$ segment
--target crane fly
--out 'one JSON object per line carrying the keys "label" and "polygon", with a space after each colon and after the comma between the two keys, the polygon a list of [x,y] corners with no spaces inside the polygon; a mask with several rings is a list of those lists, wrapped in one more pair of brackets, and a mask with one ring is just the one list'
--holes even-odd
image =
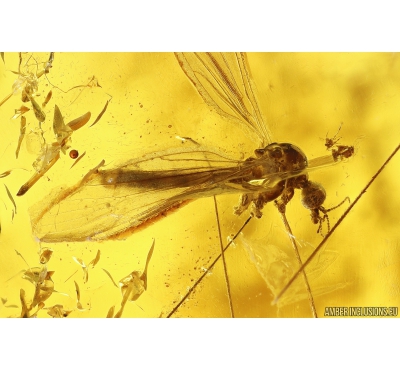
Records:
{"label": "crane fly", "polygon": [[[158,219],[199,198],[216,196],[222,194],[241,194],[239,203],[234,210],[238,216],[249,209],[251,217],[261,218],[264,204],[274,202],[283,218],[287,233],[292,234],[285,216],[285,210],[296,189],[301,190],[303,195],[302,203],[311,213],[312,219],[320,232],[327,218],[327,210],[322,205],[325,199],[325,192],[322,186],[309,180],[309,172],[337,163],[351,156],[354,151],[352,147],[332,144],[329,148],[333,153],[309,160],[295,144],[274,142],[261,112],[245,56],[241,53],[203,53],[177,53],[176,57],[181,67],[205,102],[231,123],[242,128],[245,133],[259,143],[254,155],[244,160],[234,159],[218,149],[194,145],[190,147],[170,149],[136,158],[114,168],[108,168],[104,160],[89,172],[74,186],[62,190],[57,189],[45,200],[32,207],[31,216],[34,233],[40,241],[53,243],[77,241],[92,241],[122,238],[134,231],[152,224]],[[311,309],[315,315],[312,293],[308,284],[307,275],[303,274]],[[296,240],[290,236],[290,243],[297,249]]]}

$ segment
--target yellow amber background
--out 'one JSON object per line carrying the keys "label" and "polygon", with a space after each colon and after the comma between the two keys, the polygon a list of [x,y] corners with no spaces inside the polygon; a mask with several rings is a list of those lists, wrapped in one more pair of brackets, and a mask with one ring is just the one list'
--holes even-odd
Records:
{"label": "yellow amber background", "polygon": [[[257,145],[206,105],[170,53],[56,53],[50,74],[40,78],[37,100],[41,103],[51,88],[54,94],[45,110],[47,117],[42,127],[50,138],[54,106],[58,104],[66,123],[90,110],[92,118],[88,124],[72,135],[72,148],[87,155],[71,170],[72,161],[67,154],[22,197],[15,197],[19,187],[33,175],[32,165],[38,154],[35,150],[35,136],[31,134],[29,152],[26,136],[17,161],[14,156],[19,134],[20,119],[12,120],[14,110],[22,105],[19,93],[0,106],[1,134],[0,173],[13,169],[12,174],[0,180],[10,189],[17,206],[17,213],[12,220],[13,206],[2,184],[0,188],[1,225],[0,246],[0,317],[20,317],[19,289],[24,288],[28,300],[33,298],[34,286],[22,278],[26,264],[16,251],[22,255],[31,268],[39,265],[39,245],[32,234],[28,208],[48,194],[50,190],[63,184],[74,184],[103,159],[108,163],[119,163],[143,154],[184,145],[175,136],[190,137],[203,145],[218,147],[241,159],[250,156]],[[327,154],[324,144],[327,133],[331,138],[343,122],[340,133],[341,143],[355,146],[356,155],[345,163],[311,173],[310,178],[324,185],[327,192],[326,207],[335,206],[347,196],[353,201],[400,141],[400,60],[396,53],[249,53],[248,60],[261,108],[275,141],[292,143],[298,146],[311,158]],[[60,303],[71,312],[69,317],[105,317],[112,306],[118,311],[122,298],[120,289],[115,287],[103,268],[111,274],[116,283],[134,270],[142,270],[153,239],[155,248],[148,270],[148,290],[135,302],[128,302],[122,317],[166,317],[212,259],[219,254],[219,239],[213,197],[194,201],[180,210],[122,241],[47,244],[54,252],[48,265],[56,290],[45,303],[47,308]],[[315,300],[318,316],[323,317],[326,306],[399,306],[399,265],[400,257],[399,234],[399,155],[397,155],[335,232],[314,264],[323,266],[318,278],[309,282],[316,293]],[[308,301],[304,299],[283,307],[271,306],[273,296],[241,244],[265,245],[266,254],[270,245],[285,248],[290,244],[274,205],[267,205],[261,220],[253,220],[240,239],[226,254],[234,314],[238,317],[309,317],[311,313]],[[222,265],[221,260],[175,313],[175,317],[229,317],[230,313]],[[315,246],[322,240],[296,193],[287,210],[287,216],[297,240]],[[238,199],[237,195],[219,195],[217,199],[223,242],[241,226],[248,215],[234,216],[232,210]],[[18,69],[18,55],[5,53],[5,64],[0,60],[0,99],[8,95],[17,76],[10,71]],[[99,264],[89,270],[88,282],[84,283],[82,270],[72,257],[81,258],[88,265],[99,249],[101,253]],[[67,89],[88,83],[93,75],[102,87]],[[80,287],[83,310],[77,310],[74,279]],[[26,115],[28,124],[27,133],[38,125],[31,110]],[[346,205],[330,213],[331,226],[341,216]],[[89,127],[111,97],[106,113],[95,126]],[[37,61],[46,61],[49,54],[34,54]],[[327,265],[324,252],[336,257]],[[50,318],[45,308],[37,316]]]}

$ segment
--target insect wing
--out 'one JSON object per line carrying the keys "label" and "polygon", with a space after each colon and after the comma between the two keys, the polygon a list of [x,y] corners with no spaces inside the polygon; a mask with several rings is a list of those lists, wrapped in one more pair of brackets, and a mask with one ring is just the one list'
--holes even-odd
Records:
{"label": "insect wing", "polygon": [[148,155],[131,161],[117,168],[108,170],[99,170],[103,163],[92,170],[76,185],[63,190],[55,190],[49,195],[47,203],[43,201],[30,208],[34,234],[42,241],[49,242],[100,240],[109,238],[145,225],[149,220],[153,220],[169,211],[179,208],[185,201],[224,192],[239,192],[236,188],[222,187],[225,182],[242,174],[239,164],[244,162],[233,160],[211,150],[197,147],[193,149],[172,149],[160,153]]}
{"label": "insect wing", "polygon": [[[238,241],[246,250],[250,259],[255,265],[258,271],[275,297],[278,294],[297,270],[299,266],[292,250],[288,243],[276,244],[276,240],[284,241],[286,239],[283,230],[279,230],[275,227],[269,234],[267,239],[249,241],[243,234],[239,236]],[[307,268],[307,277],[312,289],[313,298],[344,288],[347,283],[337,282],[331,283],[327,285],[322,276],[326,270],[336,261],[338,255],[335,251],[326,250]],[[302,277],[299,277],[295,282],[291,288],[277,303],[278,307],[281,308],[307,299],[308,297]],[[297,244],[301,246],[301,254],[306,256],[310,255],[314,248],[308,243],[297,240]],[[278,232],[283,235],[277,235]]]}
{"label": "insect wing", "polygon": [[205,102],[219,113],[221,116],[226,117],[233,123],[244,129],[252,139],[256,135],[263,147],[272,142],[270,133],[259,108],[255,93],[255,88],[251,78],[247,63],[246,56],[242,53],[177,53],[175,54],[182,69],[193,84]]}

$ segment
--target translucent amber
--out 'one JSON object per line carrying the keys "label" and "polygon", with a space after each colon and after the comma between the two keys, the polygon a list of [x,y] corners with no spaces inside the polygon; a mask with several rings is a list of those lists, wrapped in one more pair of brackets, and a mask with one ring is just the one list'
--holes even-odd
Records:
{"label": "translucent amber", "polygon": [[[300,278],[277,305],[271,305],[277,290],[298,267],[286,229],[274,204],[266,204],[261,219],[252,219],[225,253],[226,273],[221,258],[210,268],[231,236],[235,234],[249,216],[248,211],[239,216],[232,214],[240,195],[219,193],[192,201],[163,213],[120,240],[39,243],[30,223],[31,207],[79,184],[92,171],[115,168],[131,159],[176,148],[210,147],[240,161],[252,156],[261,145],[245,128],[218,114],[216,108],[206,104],[172,53],[87,53],[23,54],[19,76],[9,71],[18,71],[19,55],[6,53],[0,64],[0,121],[4,131],[0,136],[1,157],[0,166],[1,181],[7,186],[15,202],[15,208],[4,186],[0,187],[2,203],[0,243],[0,317],[36,316],[41,317],[111,317],[119,310],[123,297],[116,283],[136,272],[145,270],[149,249],[155,239],[155,249],[147,268],[147,288],[133,301],[133,292],[127,299],[121,317],[203,317],[253,317],[307,317],[312,315],[304,283]],[[333,207],[348,197],[353,201],[399,143],[400,133],[400,59],[398,54],[386,53],[248,53],[247,62],[263,121],[270,131],[272,142],[295,144],[310,159],[328,155],[326,139],[339,139],[338,145],[354,146],[354,154],[338,164],[309,172],[309,179],[323,185],[326,192],[325,208]],[[400,305],[399,263],[400,259],[399,158],[397,154],[334,233],[306,271],[318,316],[323,317],[327,307],[396,307]],[[304,261],[322,239],[310,217],[310,212],[302,206],[299,191],[286,207],[286,214]],[[34,184],[24,196],[15,196],[22,185],[38,172],[32,165],[46,146],[58,142],[58,159]],[[52,130],[55,105],[59,108],[63,123],[73,122],[72,135],[67,129],[68,146],[85,155],[72,167],[72,159],[60,149],[64,143]],[[111,176],[109,190],[105,195],[103,216],[118,223],[118,216],[112,212],[116,195]],[[77,227],[84,226],[80,213],[72,207],[63,216],[65,221]],[[49,279],[32,275],[29,280],[22,277],[42,264],[55,274]],[[329,213],[330,225],[335,225],[348,203]],[[21,132],[21,115],[26,118],[25,137],[21,139],[18,160],[15,155]],[[229,279],[231,300],[228,296],[226,275]],[[28,138],[35,134],[35,146]],[[78,304],[75,280],[80,292]],[[127,207],[135,205],[126,197]],[[127,182],[124,194],[130,193]]]}

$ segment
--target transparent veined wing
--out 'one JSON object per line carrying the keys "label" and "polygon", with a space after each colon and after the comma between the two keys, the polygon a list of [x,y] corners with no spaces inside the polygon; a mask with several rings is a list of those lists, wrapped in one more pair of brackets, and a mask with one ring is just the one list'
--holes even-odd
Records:
{"label": "transparent veined wing", "polygon": [[258,102],[255,93],[255,87],[252,81],[245,54],[243,53],[175,53],[181,67],[187,76],[194,85],[205,102],[214,109],[222,116],[227,117],[232,123],[242,127],[247,134],[252,138],[257,137],[260,142],[260,147],[263,147],[272,142],[271,135],[260,110]]}
{"label": "transparent veined wing", "polygon": [[197,148],[186,149],[171,149],[163,152],[146,155],[110,169],[103,169],[104,161],[87,173],[83,179],[73,186],[65,189],[54,189],[47,199],[37,203],[30,210],[34,233],[40,240],[50,242],[97,240],[107,239],[131,229],[135,229],[165,212],[178,208],[184,200],[196,198],[196,194],[201,192],[201,183],[205,187],[212,179],[213,174],[218,172],[220,177],[231,174],[239,162],[217,153]]}
{"label": "transparent veined wing", "polygon": [[[243,245],[249,256],[274,296],[278,295],[292,276],[298,270],[299,266],[294,255],[293,250],[289,244],[282,244],[276,245],[277,234],[284,234],[283,230],[276,226],[270,230],[266,241],[265,239],[259,240],[255,239],[249,240],[242,234],[238,237],[237,242]],[[307,278],[312,287],[313,298],[342,289],[348,285],[346,282],[337,282],[327,285],[321,275],[338,259],[338,253],[333,250],[324,250],[310,265],[307,269]],[[280,308],[309,298],[304,286],[303,279],[297,279],[286,293],[276,304]],[[303,255],[310,255],[315,248],[307,242],[297,240],[297,244],[301,250]],[[281,240],[285,235],[280,235]]]}

